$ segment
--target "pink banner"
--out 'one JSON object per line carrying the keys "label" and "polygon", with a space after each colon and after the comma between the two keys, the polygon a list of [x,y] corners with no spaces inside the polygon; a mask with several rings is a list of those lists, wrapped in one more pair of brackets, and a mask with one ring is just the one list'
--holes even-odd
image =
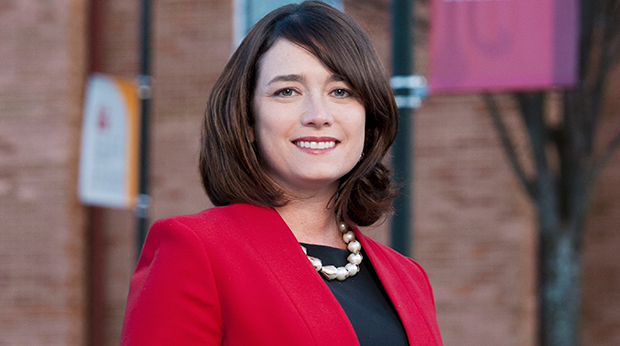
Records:
{"label": "pink banner", "polygon": [[530,90],[572,86],[576,83],[578,29],[576,0],[432,0],[431,11],[430,62],[429,85],[431,93],[495,90]]}

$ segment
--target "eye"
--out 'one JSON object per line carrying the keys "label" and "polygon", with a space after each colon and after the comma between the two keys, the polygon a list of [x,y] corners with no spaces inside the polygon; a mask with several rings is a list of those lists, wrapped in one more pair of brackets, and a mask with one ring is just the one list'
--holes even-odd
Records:
{"label": "eye", "polygon": [[294,89],[290,88],[285,88],[277,91],[276,91],[275,95],[278,96],[289,97],[295,95],[296,91]]}
{"label": "eye", "polygon": [[332,91],[332,94],[337,97],[342,98],[350,96],[351,94],[348,90],[344,89],[336,89]]}

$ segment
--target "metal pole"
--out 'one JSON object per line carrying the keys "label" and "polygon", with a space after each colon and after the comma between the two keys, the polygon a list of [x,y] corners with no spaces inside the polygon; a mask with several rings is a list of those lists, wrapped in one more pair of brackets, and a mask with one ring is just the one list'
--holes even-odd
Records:
{"label": "metal pole", "polygon": [[[412,214],[412,185],[413,181],[412,166],[413,155],[412,140],[413,108],[402,102],[398,107],[399,117],[399,131],[392,149],[393,161],[396,181],[401,184],[400,196],[394,202],[395,214],[392,219],[391,232],[391,246],[397,251],[404,255],[409,256],[411,252]],[[412,32],[414,24],[413,9],[413,0],[392,0],[392,76],[409,76],[413,74],[413,52],[412,48],[414,43]],[[394,93],[399,96],[399,90]]]}
{"label": "metal pole", "polygon": [[148,229],[149,204],[150,204],[148,177],[149,179],[149,139],[149,118],[151,89],[150,66],[150,4],[149,0],[141,0],[141,7],[140,30],[141,43],[140,58],[140,74],[138,77],[138,95],[141,101],[140,164],[138,198],[135,214],[137,219],[137,254],[140,255]]}
{"label": "metal pole", "polygon": [[[104,229],[103,224],[105,217],[105,208],[98,206],[87,206],[87,219],[88,237],[87,272],[88,279],[87,294],[87,306],[88,310],[86,346],[103,346],[105,331],[105,284],[103,279],[105,271]],[[90,0],[89,53],[90,65],[89,72],[103,72],[103,16],[106,0]]]}

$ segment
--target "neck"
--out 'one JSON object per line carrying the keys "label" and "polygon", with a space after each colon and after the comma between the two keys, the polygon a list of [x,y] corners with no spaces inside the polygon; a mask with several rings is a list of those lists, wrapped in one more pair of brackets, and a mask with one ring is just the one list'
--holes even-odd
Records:
{"label": "neck", "polygon": [[338,227],[334,209],[327,207],[328,200],[323,198],[317,199],[299,199],[290,201],[287,205],[276,209],[280,215],[287,224],[299,242],[311,244],[323,245],[341,248],[346,248]]}

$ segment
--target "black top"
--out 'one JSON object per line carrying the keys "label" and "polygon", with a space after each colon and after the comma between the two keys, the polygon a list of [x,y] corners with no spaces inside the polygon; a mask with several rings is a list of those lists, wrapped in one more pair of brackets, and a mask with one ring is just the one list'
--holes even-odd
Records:
{"label": "black top", "polygon": [[[329,281],[320,274],[346,313],[356,333],[361,346],[390,345],[409,345],[405,331],[401,321],[367,256],[362,248],[363,259],[360,267],[360,271],[354,276],[341,281],[336,279]],[[347,262],[347,258],[350,253],[348,250],[319,245],[307,244],[302,244],[307,250],[308,255],[319,258],[324,265],[344,266]]]}

